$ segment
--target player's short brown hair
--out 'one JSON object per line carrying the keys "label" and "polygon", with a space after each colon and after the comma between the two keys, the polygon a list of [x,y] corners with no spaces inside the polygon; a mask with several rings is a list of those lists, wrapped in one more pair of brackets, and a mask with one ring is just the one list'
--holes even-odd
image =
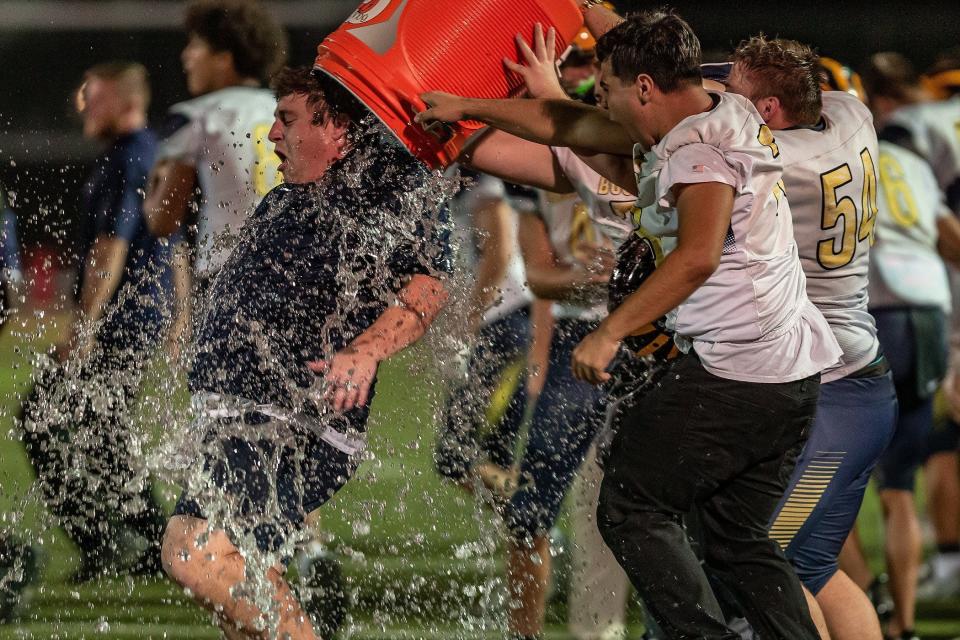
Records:
{"label": "player's short brown hair", "polygon": [[145,67],[139,63],[128,61],[111,61],[98,64],[88,69],[84,74],[84,79],[97,78],[114,82],[123,94],[140,96],[144,110],[148,109],[151,98],[149,75]]}
{"label": "player's short brown hair", "polygon": [[752,101],[769,96],[778,98],[786,115],[798,123],[812,125],[820,120],[822,108],[822,93],[819,74],[819,58],[811,47],[793,40],[781,39],[769,39],[762,34],[741,42],[734,53],[733,62],[750,78],[754,95],[748,96]]}
{"label": "player's short brown hair", "polygon": [[886,97],[901,101],[907,101],[910,97],[910,93],[920,87],[920,76],[913,64],[904,56],[900,53],[887,51],[872,55],[862,69],[860,74],[865,89],[869,97]]}
{"label": "player's short brown hair", "polygon": [[284,29],[257,0],[194,0],[187,8],[185,22],[186,31],[201,38],[216,52],[227,51],[231,53],[237,73],[243,77],[254,78],[264,84],[286,62],[288,42]]}
{"label": "player's short brown hair", "polygon": [[599,39],[596,50],[597,58],[600,64],[609,59],[614,75],[622,81],[631,82],[640,74],[649,75],[660,90],[668,93],[688,84],[699,84],[702,79],[700,67],[702,57],[700,41],[689,25],[673,10],[665,9],[656,11],[648,11],[631,15]]}
{"label": "player's short brown hair", "polygon": [[368,112],[351,93],[334,80],[325,74],[313,71],[310,67],[284,67],[271,79],[271,86],[278,101],[286,96],[294,94],[306,96],[308,105],[314,110],[313,124],[321,124],[331,118],[338,119],[343,118],[350,121],[351,129],[355,130]]}

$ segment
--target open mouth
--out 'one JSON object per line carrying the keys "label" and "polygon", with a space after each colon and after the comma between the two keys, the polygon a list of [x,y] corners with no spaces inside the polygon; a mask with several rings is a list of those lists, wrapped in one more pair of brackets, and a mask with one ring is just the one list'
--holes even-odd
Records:
{"label": "open mouth", "polygon": [[275,151],[275,155],[280,159],[280,163],[278,167],[279,171],[283,172],[286,167],[287,163],[287,158],[286,154],[281,151],[277,149]]}

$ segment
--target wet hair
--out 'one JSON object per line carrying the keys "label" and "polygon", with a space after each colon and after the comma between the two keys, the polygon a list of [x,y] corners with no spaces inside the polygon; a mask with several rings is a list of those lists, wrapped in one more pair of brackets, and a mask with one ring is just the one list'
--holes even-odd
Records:
{"label": "wet hair", "polygon": [[649,75],[660,90],[670,92],[689,84],[699,84],[702,80],[700,67],[702,55],[699,40],[689,25],[672,9],[653,10],[631,15],[599,39],[596,51],[598,61],[602,63],[609,59],[615,76],[622,81],[631,82],[640,74]]}
{"label": "wet hair", "polygon": [[194,0],[186,10],[185,28],[188,33],[200,37],[216,52],[231,52],[236,72],[243,77],[254,78],[264,83],[285,64],[288,46],[287,34],[265,7],[255,0]]}
{"label": "wet hair", "polygon": [[920,76],[914,65],[902,54],[890,51],[873,54],[863,67],[860,74],[865,89],[869,97],[886,97],[901,101],[908,101],[910,92],[919,88],[921,83]]}
{"label": "wet hair", "polygon": [[144,111],[148,108],[151,98],[151,92],[148,72],[142,64],[130,61],[112,61],[98,64],[88,69],[84,74],[84,80],[95,78],[114,82],[121,92],[129,96],[138,96],[142,99]]}
{"label": "wet hair", "polygon": [[793,40],[781,39],[768,39],[763,34],[741,42],[735,51],[733,60],[749,77],[752,82],[754,95],[748,97],[755,99],[766,97],[777,97],[787,116],[801,124],[816,124],[821,117],[822,105],[822,95],[819,58],[815,51],[808,46]]}
{"label": "wet hair", "polygon": [[278,101],[286,96],[294,94],[305,96],[309,107],[314,111],[313,124],[318,125],[328,121],[344,119],[350,122],[348,136],[355,137],[364,118],[369,115],[369,110],[365,107],[344,87],[324,73],[316,72],[309,67],[284,67],[271,79],[271,86]]}

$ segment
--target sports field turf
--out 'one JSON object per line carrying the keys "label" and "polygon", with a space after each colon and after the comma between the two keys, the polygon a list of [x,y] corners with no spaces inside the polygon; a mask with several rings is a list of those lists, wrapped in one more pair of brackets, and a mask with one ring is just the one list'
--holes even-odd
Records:
{"label": "sports field turf", "polygon": [[[340,636],[355,638],[503,638],[502,626],[506,609],[498,529],[491,516],[463,494],[441,484],[432,468],[433,414],[443,388],[424,347],[406,353],[384,367],[371,422],[371,457],[350,484],[320,511],[320,530],[331,533],[332,545],[341,554],[354,601],[350,619]],[[49,333],[26,341],[21,330],[19,337],[6,334],[0,341],[0,502],[5,522],[15,521],[14,528],[33,538],[40,551],[41,574],[39,582],[28,591],[16,621],[0,627],[0,640],[11,638],[53,639],[218,638],[208,616],[194,606],[167,581],[118,578],[74,587],[64,581],[75,566],[74,550],[59,531],[42,523],[40,506],[32,504],[21,514],[22,501],[32,478],[22,448],[11,433],[11,415],[29,379],[28,352],[49,342]],[[922,607],[918,630],[928,638],[960,637],[960,602]],[[865,510],[864,540],[874,561],[880,556],[875,525],[879,518],[875,497],[871,495]],[[564,638],[563,579],[549,612],[548,638]],[[168,501],[176,494],[171,487],[158,487]]]}

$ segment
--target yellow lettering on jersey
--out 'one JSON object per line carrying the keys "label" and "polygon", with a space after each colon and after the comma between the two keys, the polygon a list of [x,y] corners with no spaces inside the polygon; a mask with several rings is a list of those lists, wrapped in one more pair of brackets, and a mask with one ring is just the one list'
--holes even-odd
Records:
{"label": "yellow lettering on jersey", "polygon": [[604,177],[601,177],[598,185],[597,194],[602,196],[606,195],[619,196],[626,194],[620,186],[613,183]]}
{"label": "yellow lettering on jersey", "polygon": [[877,214],[877,178],[875,165],[868,147],[860,152],[864,181],[861,187],[861,216],[859,220],[856,203],[848,196],[838,197],[837,190],[849,184],[853,179],[850,167],[845,163],[821,175],[823,198],[821,228],[825,230],[840,228],[840,247],[836,246],[837,237],[821,240],[818,244],[818,262],[825,269],[836,269],[847,265],[853,260],[858,242],[867,241],[872,245],[875,239],[875,226]]}
{"label": "yellow lettering on jersey", "polygon": [[571,224],[569,242],[569,247],[572,255],[579,256],[582,245],[595,245],[597,242],[597,232],[590,217],[588,208],[582,202],[578,201],[574,206]]}
{"label": "yellow lettering on jersey", "polygon": [[906,180],[904,169],[894,155],[881,151],[879,158],[879,177],[883,190],[884,198],[894,221],[902,227],[909,228],[915,225],[919,217],[919,213],[912,190]]}
{"label": "yellow lettering on jersey", "polygon": [[615,215],[621,218],[626,219],[630,217],[636,207],[635,206],[634,201],[618,202],[611,201],[609,204],[612,211]]}
{"label": "yellow lettering on jersey", "polygon": [[777,201],[778,205],[781,201],[785,195],[785,185],[782,179],[775,184],[773,192],[774,196]]}
{"label": "yellow lettering on jersey", "polygon": [[780,154],[778,145],[775,141],[775,137],[769,127],[765,124],[760,127],[757,138],[758,142],[762,145],[768,147],[771,151],[774,158],[778,158]]}
{"label": "yellow lettering on jersey", "polygon": [[823,198],[821,224],[822,230],[831,230],[840,227],[840,247],[836,246],[837,237],[828,238],[818,242],[818,262],[825,269],[835,269],[849,264],[854,257],[857,238],[857,212],[855,203],[848,195],[838,199],[837,189],[852,182],[852,175],[849,165],[845,163],[821,175]]}
{"label": "yellow lettering on jersey", "polygon": [[877,181],[876,168],[871,154],[868,148],[864,148],[860,154],[864,175],[864,183],[862,193],[862,217],[858,234],[858,241],[868,240],[871,247],[875,241],[875,224],[878,211],[877,200]]}
{"label": "yellow lettering on jersey", "polygon": [[252,175],[254,189],[259,196],[263,196],[281,183],[282,179],[279,170],[280,159],[274,152],[274,144],[267,139],[271,128],[271,124],[260,124],[253,128],[252,135],[255,157]]}

